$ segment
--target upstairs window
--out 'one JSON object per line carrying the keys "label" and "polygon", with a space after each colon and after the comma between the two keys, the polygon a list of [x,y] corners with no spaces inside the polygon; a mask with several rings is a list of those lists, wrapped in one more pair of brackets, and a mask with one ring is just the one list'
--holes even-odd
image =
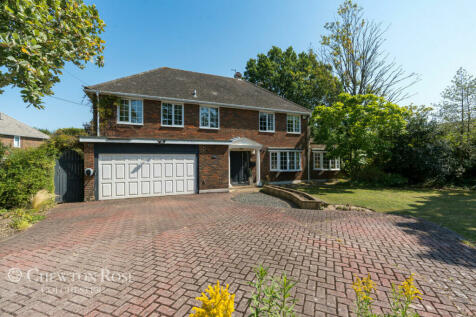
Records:
{"label": "upstairs window", "polygon": [[294,150],[292,151],[270,151],[270,171],[279,171],[283,172],[292,171],[301,171],[301,151]]}
{"label": "upstairs window", "polygon": [[275,118],[274,113],[270,113],[260,112],[259,115],[259,131],[264,132],[274,132],[275,130]]}
{"label": "upstairs window", "polygon": [[14,136],[13,143],[13,147],[18,148],[22,147],[21,146],[21,140],[20,136]]}
{"label": "upstairs window", "polygon": [[163,126],[182,127],[184,126],[183,120],[184,121],[183,105],[181,104],[162,103],[161,119],[161,123]]}
{"label": "upstairs window", "polygon": [[118,109],[118,123],[125,124],[136,124],[140,125],[143,124],[143,104],[142,100],[135,100],[123,99]]}
{"label": "upstairs window", "polygon": [[287,132],[290,133],[294,133],[298,134],[301,133],[301,120],[299,115],[287,115]]}
{"label": "upstairs window", "polygon": [[336,171],[340,170],[340,160],[339,158],[335,159],[331,159],[325,151],[313,151],[313,169],[316,170],[332,170]]}
{"label": "upstairs window", "polygon": [[219,108],[216,107],[200,106],[200,128],[218,129],[219,127]]}

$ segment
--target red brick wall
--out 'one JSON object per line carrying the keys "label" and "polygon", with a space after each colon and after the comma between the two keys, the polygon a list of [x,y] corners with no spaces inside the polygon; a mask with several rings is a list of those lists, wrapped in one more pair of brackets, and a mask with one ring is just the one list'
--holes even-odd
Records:
{"label": "red brick wall", "polygon": [[[268,147],[279,147],[296,148],[306,150],[307,126],[307,119],[301,119],[302,133],[297,135],[287,133],[286,113],[275,113],[275,133],[259,132],[258,122],[259,118],[259,111],[220,107],[220,129],[216,130],[208,129],[200,129],[199,124],[199,104],[184,104],[184,128],[161,127],[161,102],[153,100],[144,100],[144,125],[137,125],[117,124],[116,108],[110,120],[101,119],[101,135],[111,137],[132,137],[155,138],[200,140],[228,140],[235,137],[246,137],[263,145],[261,156],[261,180],[266,181],[283,181],[307,179],[307,156],[306,151],[302,151],[302,172],[269,172],[269,158]],[[256,179],[255,167],[253,171],[254,179]],[[225,167],[228,171],[228,161]]]}
{"label": "red brick wall", "polygon": [[[95,176],[97,172],[96,170],[93,176],[88,176],[84,175],[84,200],[86,201],[95,200],[94,190],[95,184]],[[84,169],[89,168],[95,169],[94,162],[94,143],[84,143]]]}
{"label": "red brick wall", "polygon": [[228,146],[213,146],[199,145],[199,175],[198,186],[200,191],[212,189],[223,189],[229,187],[228,162]]}
{"label": "red brick wall", "polygon": [[[22,149],[33,147],[37,147],[41,145],[44,141],[43,139],[38,139],[25,137],[21,137],[21,140],[20,145]],[[13,147],[13,144],[14,136],[0,135],[0,142],[7,146]]]}

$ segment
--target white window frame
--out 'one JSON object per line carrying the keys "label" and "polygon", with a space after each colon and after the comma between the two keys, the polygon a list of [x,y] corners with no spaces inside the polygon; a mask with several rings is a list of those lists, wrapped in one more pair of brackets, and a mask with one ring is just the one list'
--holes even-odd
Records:
{"label": "white window frame", "polygon": [[[258,120],[258,124],[259,132],[263,132],[274,133],[276,129],[275,121],[275,113],[273,112],[266,112],[260,111],[259,113]],[[269,115],[272,115],[273,121],[273,130],[262,130],[261,127],[260,122],[260,118],[262,114],[265,114],[267,119],[266,120],[266,128],[268,128]]]}
{"label": "white window frame", "polygon": [[[202,129],[211,129],[216,130],[220,129],[220,109],[218,106],[200,105],[199,110],[199,127]],[[210,114],[210,108],[214,108],[217,109],[217,114],[218,118],[217,127],[211,127]],[[208,126],[206,126],[202,125],[201,114],[202,116],[202,108],[207,108],[208,110]]]}
{"label": "white window frame", "polygon": [[[269,152],[270,166],[270,171],[277,172],[295,172],[302,171],[302,150],[270,150]],[[290,162],[288,153],[299,153],[299,160],[298,164],[299,168],[297,169],[290,169],[289,166],[289,162]],[[281,169],[281,157],[282,155],[286,155],[287,165],[287,169]],[[277,153],[277,168],[272,168],[272,153]]]}
{"label": "white window frame", "polygon": [[21,137],[19,136],[14,136],[13,139],[13,147],[16,148],[21,148]]}
{"label": "white window frame", "polygon": [[[300,115],[292,114],[287,114],[286,121],[286,127],[287,133],[292,134],[301,134],[301,117]],[[293,117],[293,126],[293,131],[289,131],[288,120],[291,118],[289,117]],[[297,121],[294,120],[296,117],[297,119]],[[296,122],[297,124],[297,130],[296,127]]]}
{"label": "white window frame", "polygon": [[[161,126],[168,127],[184,127],[184,114],[185,110],[184,105],[183,103],[171,102],[163,101],[161,104],[161,114],[160,112],[161,120]],[[164,124],[163,112],[163,108],[165,104],[170,105],[172,105],[172,124]],[[174,124],[175,120],[175,107],[177,106],[181,106],[182,108],[182,124],[180,125]]]}
{"label": "white window frame", "polygon": [[[143,99],[126,99],[124,98],[120,100],[121,104],[117,106],[117,122],[118,124],[137,125],[143,125],[144,121],[144,106]],[[140,101],[142,106],[141,115],[141,123],[135,123],[131,122],[132,116],[132,111],[131,102],[133,101]],[[121,106],[123,101],[128,101],[128,121],[121,121],[120,118],[120,108]]]}
{"label": "white window frame", "polygon": [[[340,163],[340,158],[333,159],[329,159],[329,168],[324,168],[324,158],[326,151],[314,151],[313,149],[312,154],[312,166],[313,170],[326,171],[340,171],[340,167],[341,161]],[[319,154],[319,164],[320,168],[316,168],[315,165],[316,158]],[[331,161],[334,161],[334,168],[330,168],[331,164]]]}

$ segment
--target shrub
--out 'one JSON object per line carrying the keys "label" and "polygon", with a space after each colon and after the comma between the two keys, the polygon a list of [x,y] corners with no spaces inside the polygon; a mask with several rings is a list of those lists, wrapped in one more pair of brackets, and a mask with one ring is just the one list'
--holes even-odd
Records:
{"label": "shrub", "polygon": [[398,186],[403,186],[408,183],[408,179],[398,174],[392,173],[387,173],[383,171],[379,168],[374,166],[369,166],[355,173],[353,180],[359,182],[366,184],[371,184],[377,186],[391,186],[389,187]]}
{"label": "shrub", "polygon": [[34,194],[43,189],[51,193],[54,193],[54,180],[55,150],[47,144],[37,148],[12,150],[0,163],[0,208],[4,208],[8,209],[27,206]]}
{"label": "shrub", "polygon": [[226,288],[220,287],[219,281],[217,281],[217,284],[213,286],[209,285],[206,291],[207,295],[203,292],[201,297],[197,297],[196,299],[202,302],[201,307],[194,307],[191,309],[195,312],[190,315],[192,317],[210,317],[214,316],[227,317],[231,317],[232,313],[234,310],[234,301],[235,295],[228,292],[229,285],[226,286]]}
{"label": "shrub", "polygon": [[291,291],[296,283],[289,280],[285,273],[279,278],[268,277],[268,270],[262,266],[258,266],[255,270],[256,277],[254,282],[250,282],[250,286],[254,287],[254,290],[250,300],[250,307],[252,312],[251,316],[295,316],[294,307],[296,300],[291,295]]}

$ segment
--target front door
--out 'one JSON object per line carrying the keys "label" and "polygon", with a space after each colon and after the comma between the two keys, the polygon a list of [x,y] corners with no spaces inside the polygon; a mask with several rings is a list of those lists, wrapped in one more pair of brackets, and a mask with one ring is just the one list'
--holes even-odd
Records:
{"label": "front door", "polygon": [[240,185],[249,184],[249,162],[250,156],[248,151],[230,151],[230,173],[231,183],[235,185]]}

